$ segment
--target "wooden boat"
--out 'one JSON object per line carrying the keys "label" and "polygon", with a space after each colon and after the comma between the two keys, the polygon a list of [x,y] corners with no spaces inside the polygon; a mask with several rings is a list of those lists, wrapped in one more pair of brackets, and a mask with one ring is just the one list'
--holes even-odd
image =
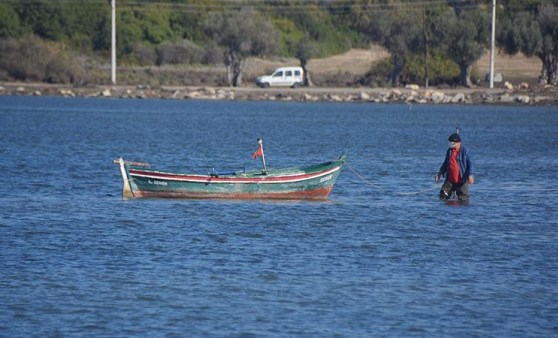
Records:
{"label": "wooden boat", "polygon": [[243,170],[226,173],[188,174],[167,172],[153,169],[146,163],[130,162],[120,158],[114,162],[119,164],[123,182],[123,197],[128,198],[182,198],[215,199],[284,199],[307,200],[326,200],[331,192],[345,160],[344,155],[336,160],[298,168],[270,169],[266,168],[262,143],[252,158],[261,157],[265,167],[261,170]]}

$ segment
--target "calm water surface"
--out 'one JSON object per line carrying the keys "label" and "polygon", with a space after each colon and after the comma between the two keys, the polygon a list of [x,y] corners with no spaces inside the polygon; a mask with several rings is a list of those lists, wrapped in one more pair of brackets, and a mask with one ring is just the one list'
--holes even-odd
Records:
{"label": "calm water surface", "polygon": [[[554,107],[522,107],[332,104],[86,99],[0,96],[0,205],[0,336],[181,336],[327,336],[454,336],[543,337],[558,336],[558,209],[554,200],[558,191],[558,110]],[[162,169],[202,172],[213,169],[257,168],[261,163],[250,159],[258,137],[263,137],[269,167],[293,166],[331,160],[345,153],[350,167],[344,168],[328,203],[189,200],[122,200],[120,175],[112,160],[120,156],[133,161],[147,161]],[[432,181],[448,146],[447,137],[459,125],[464,143],[474,155],[477,184],[471,187],[471,203],[467,206],[448,205],[437,200],[437,186]]]}

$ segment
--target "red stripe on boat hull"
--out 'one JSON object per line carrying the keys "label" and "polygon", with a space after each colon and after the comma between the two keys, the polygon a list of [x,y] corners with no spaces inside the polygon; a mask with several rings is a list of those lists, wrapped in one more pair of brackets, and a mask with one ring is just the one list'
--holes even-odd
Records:
{"label": "red stripe on boat hull", "polygon": [[256,177],[233,177],[229,176],[215,177],[204,175],[184,175],[144,170],[130,169],[129,172],[132,177],[138,176],[155,179],[183,182],[212,183],[256,183],[260,184],[271,183],[284,183],[302,181],[317,177],[326,175],[340,170],[340,165],[326,170],[309,173],[292,175],[278,176],[263,176],[255,178]]}
{"label": "red stripe on boat hull", "polygon": [[333,188],[333,186],[329,186],[311,190],[274,193],[242,193],[214,193],[186,191],[182,192],[172,191],[134,191],[134,197],[147,198],[174,198],[197,199],[267,199],[290,200],[327,200],[327,199]]}

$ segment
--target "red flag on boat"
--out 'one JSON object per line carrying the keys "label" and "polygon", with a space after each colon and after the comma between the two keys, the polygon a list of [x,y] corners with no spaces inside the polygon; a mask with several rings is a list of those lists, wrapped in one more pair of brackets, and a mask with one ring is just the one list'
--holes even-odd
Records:
{"label": "red flag on boat", "polygon": [[254,153],[252,156],[252,159],[255,159],[262,156],[263,154],[263,148],[261,144],[260,144],[258,148]]}

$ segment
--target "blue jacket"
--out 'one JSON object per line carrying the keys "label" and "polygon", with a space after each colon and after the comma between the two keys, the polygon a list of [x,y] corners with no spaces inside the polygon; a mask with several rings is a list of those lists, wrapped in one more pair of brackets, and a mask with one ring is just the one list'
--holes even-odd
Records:
{"label": "blue jacket", "polygon": [[[472,160],[470,155],[465,147],[461,146],[459,152],[457,156],[457,160],[459,167],[460,175],[462,179],[462,183],[466,183],[470,175],[473,175],[473,169],[474,169]],[[445,177],[449,168],[449,163],[451,151],[453,149],[449,148],[446,153],[445,159],[439,170],[438,175],[444,177]]]}

